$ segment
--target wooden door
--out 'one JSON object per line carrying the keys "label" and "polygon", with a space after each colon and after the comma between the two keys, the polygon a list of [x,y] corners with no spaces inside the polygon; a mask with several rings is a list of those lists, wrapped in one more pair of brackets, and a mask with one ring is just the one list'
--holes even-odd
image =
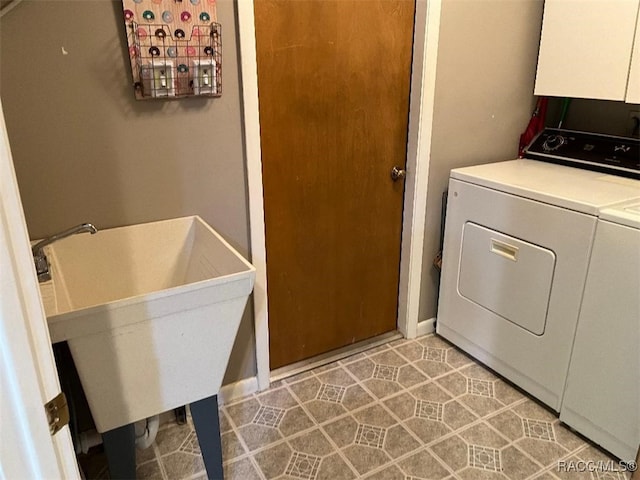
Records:
{"label": "wooden door", "polygon": [[414,14],[414,0],[255,0],[259,99],[265,211],[271,368],[276,368],[396,329],[402,213],[404,180],[392,181],[391,168],[405,166]]}

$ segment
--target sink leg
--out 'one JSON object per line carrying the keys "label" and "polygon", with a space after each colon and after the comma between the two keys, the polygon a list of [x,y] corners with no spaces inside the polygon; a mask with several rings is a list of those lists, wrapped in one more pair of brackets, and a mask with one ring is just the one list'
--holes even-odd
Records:
{"label": "sink leg", "polygon": [[136,471],[135,427],[133,423],[102,433],[103,443],[107,460],[111,480],[122,479],[135,479]]}
{"label": "sink leg", "polygon": [[217,394],[190,404],[190,410],[206,469],[209,480],[221,480],[224,478],[223,471],[223,465],[218,407]]}

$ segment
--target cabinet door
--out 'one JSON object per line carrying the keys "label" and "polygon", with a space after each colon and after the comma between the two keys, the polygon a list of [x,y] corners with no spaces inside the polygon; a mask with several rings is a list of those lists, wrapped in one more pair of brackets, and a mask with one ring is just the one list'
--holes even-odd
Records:
{"label": "cabinet door", "polygon": [[640,0],[546,0],[545,5],[535,90],[535,95],[559,96],[624,101],[625,97],[638,10]]}
{"label": "cabinet door", "polygon": [[636,24],[635,34],[631,64],[628,81],[626,97],[626,102],[640,104],[640,10],[639,8]]}

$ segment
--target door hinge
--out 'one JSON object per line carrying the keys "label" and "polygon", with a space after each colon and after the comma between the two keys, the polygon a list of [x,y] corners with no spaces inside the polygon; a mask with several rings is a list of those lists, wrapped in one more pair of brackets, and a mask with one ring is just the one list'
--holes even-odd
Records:
{"label": "door hinge", "polygon": [[65,395],[62,392],[44,405],[51,435],[55,434],[66,425],[69,423],[69,412],[67,402]]}

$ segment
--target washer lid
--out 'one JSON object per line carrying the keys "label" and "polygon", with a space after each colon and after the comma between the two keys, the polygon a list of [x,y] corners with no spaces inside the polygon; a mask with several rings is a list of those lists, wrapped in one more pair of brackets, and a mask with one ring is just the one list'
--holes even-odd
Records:
{"label": "washer lid", "polygon": [[601,209],[640,197],[640,180],[637,180],[586,170],[527,159],[514,160],[455,169],[451,171],[451,177],[474,184],[593,215],[597,215]]}
{"label": "washer lid", "polygon": [[633,228],[640,229],[640,196],[634,200],[602,209],[599,216],[602,220],[606,220],[615,223],[628,226]]}

